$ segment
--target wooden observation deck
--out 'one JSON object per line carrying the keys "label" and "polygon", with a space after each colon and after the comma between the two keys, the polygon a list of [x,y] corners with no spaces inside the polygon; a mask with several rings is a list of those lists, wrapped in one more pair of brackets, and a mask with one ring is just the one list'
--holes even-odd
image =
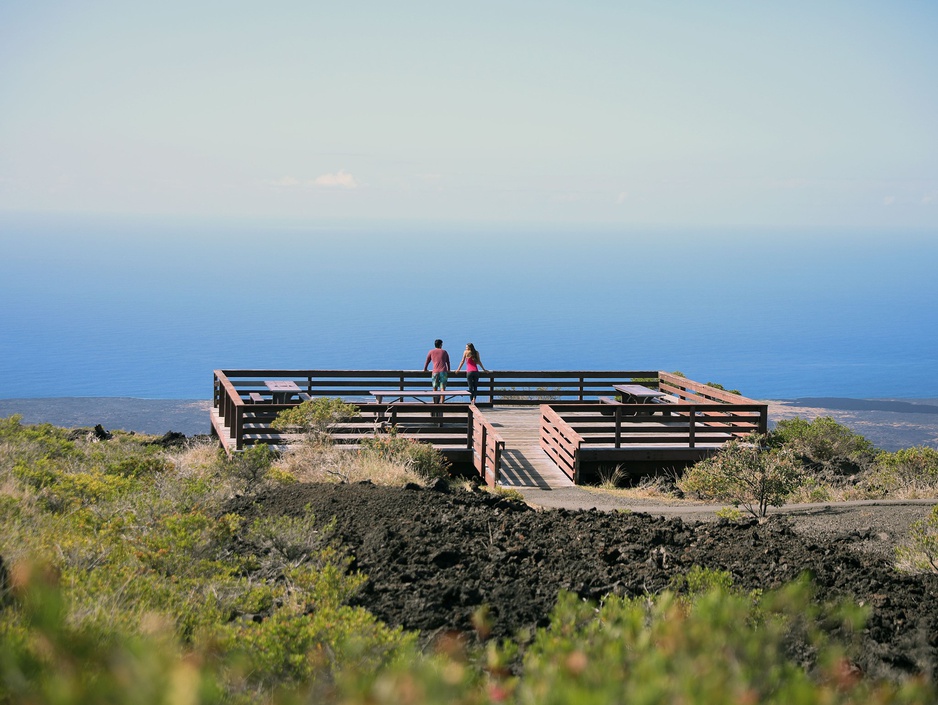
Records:
{"label": "wooden observation deck", "polygon": [[[379,434],[393,427],[399,435],[434,445],[455,466],[471,470],[491,486],[558,486],[593,482],[617,467],[633,478],[667,469],[680,469],[709,456],[732,439],[767,431],[767,405],[750,399],[662,371],[498,371],[481,373],[477,403],[419,401],[429,387],[429,375],[423,371],[377,370],[215,370],[212,418],[213,431],[229,454],[254,444],[267,443],[283,451],[299,437],[272,428],[276,414],[315,397],[336,397],[356,405],[360,413],[329,428],[336,442],[354,449],[363,436]],[[459,392],[465,388],[465,373],[451,373],[448,390]]]}

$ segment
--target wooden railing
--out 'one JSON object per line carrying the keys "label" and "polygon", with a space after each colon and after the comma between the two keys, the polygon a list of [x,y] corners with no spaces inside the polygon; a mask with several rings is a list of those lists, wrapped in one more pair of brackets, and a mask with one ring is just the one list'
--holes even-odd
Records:
{"label": "wooden railing", "polygon": [[646,404],[617,404],[613,406],[590,404],[551,407],[554,413],[552,421],[560,420],[580,437],[582,445],[606,446],[616,449],[633,445],[679,445],[691,448],[711,444],[719,445],[733,438],[745,437],[760,430],[762,405],[691,404],[690,403],[656,405]]}
{"label": "wooden railing", "polygon": [[561,416],[554,408],[546,404],[540,406],[541,416],[540,443],[541,447],[560,469],[576,484],[579,479],[579,471],[580,449],[584,440]]}
{"label": "wooden railing", "polygon": [[541,406],[541,446],[561,469],[575,482],[580,482],[583,463],[611,463],[635,461],[693,461],[713,453],[730,440],[744,438],[753,433],[764,433],[767,422],[767,406],[757,402],[747,403],[690,402],[682,400],[677,402],[661,404],[573,404]]}
{"label": "wooden railing", "polygon": [[[372,392],[429,389],[429,374],[420,370],[215,370],[213,427],[229,449],[238,450],[254,443],[284,444],[291,439],[270,426],[278,412],[298,405],[298,398],[286,404],[275,404],[266,380],[292,380],[307,397],[339,397],[360,407],[363,415],[351,426],[335,429],[342,442],[353,444],[364,434],[380,432],[381,424],[393,424],[404,434],[433,444],[454,459],[464,457],[489,484],[496,484],[504,442],[479,409],[491,405],[539,405],[541,409],[541,445],[559,467],[577,482],[583,460],[601,455],[612,461],[629,458],[628,452],[653,447],[690,450],[686,457],[754,431],[763,434],[767,429],[767,407],[759,402],[662,371],[495,371],[481,374],[477,404],[375,404]],[[612,384],[635,383],[658,390],[667,395],[665,404],[599,404],[599,398],[613,394]],[[449,390],[464,389],[464,372],[450,376]]]}
{"label": "wooden railing", "polygon": [[[535,405],[543,403],[573,403],[595,400],[610,393],[612,384],[635,382],[656,386],[660,373],[656,371],[505,371],[480,372],[478,405]],[[270,393],[264,384],[266,380],[290,380],[296,383],[303,392],[311,396],[332,396],[355,402],[373,400],[369,392],[376,390],[430,389],[430,374],[419,370],[215,370],[217,391],[219,375],[229,381],[243,399],[247,400],[252,392],[269,399]],[[454,389],[466,389],[465,372],[450,373],[448,387]]]}
{"label": "wooden railing", "polygon": [[470,413],[472,421],[470,442],[473,452],[473,465],[475,469],[488,486],[495,487],[500,479],[501,456],[505,446],[505,442],[495,428],[475,405],[470,405]]}

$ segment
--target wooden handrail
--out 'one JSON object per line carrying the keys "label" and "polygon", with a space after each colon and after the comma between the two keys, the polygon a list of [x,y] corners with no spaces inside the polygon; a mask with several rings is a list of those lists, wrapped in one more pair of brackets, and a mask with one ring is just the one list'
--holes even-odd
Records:
{"label": "wooden handrail", "polygon": [[[609,444],[618,449],[646,442],[649,438],[693,448],[702,443],[716,442],[719,433],[740,435],[752,431],[766,433],[768,405],[663,371],[563,371],[499,370],[480,373],[480,397],[489,396],[489,404],[538,405],[541,409],[542,447],[550,446],[555,461],[576,475],[581,447]],[[277,434],[268,426],[277,412],[298,404],[299,400],[286,404],[250,403],[250,393],[266,392],[265,380],[290,379],[312,397],[331,396],[367,406],[371,390],[400,390],[429,387],[429,374],[420,370],[388,370],[232,369],[214,371],[213,403],[221,426],[215,430],[234,440],[238,450],[253,442],[270,442]],[[489,465],[505,445],[496,429],[483,418],[478,402],[467,411],[463,447],[474,450],[477,440],[481,443],[477,469],[487,481],[492,469],[497,479],[498,467]],[[612,392],[612,384],[633,382],[659,389],[677,399],[676,403],[653,405],[617,405],[602,418],[597,413],[598,399]],[[675,424],[659,424],[656,433],[639,426],[650,412],[669,411]],[[585,413],[587,434],[576,431],[584,422],[569,416]],[[464,373],[451,374],[452,380],[460,380]],[[477,415],[481,421],[476,429]]]}
{"label": "wooden handrail", "polygon": [[541,447],[562,471],[576,483],[579,481],[580,451],[584,438],[566,422],[550,405],[542,404],[540,408],[541,417],[540,428],[540,443]]}
{"label": "wooden handrail", "polygon": [[[495,487],[500,479],[501,454],[505,446],[505,442],[494,426],[474,404],[470,404],[470,412],[472,419],[468,441],[469,446],[473,451],[473,457],[474,467],[488,486]],[[480,433],[482,438],[475,444]]]}

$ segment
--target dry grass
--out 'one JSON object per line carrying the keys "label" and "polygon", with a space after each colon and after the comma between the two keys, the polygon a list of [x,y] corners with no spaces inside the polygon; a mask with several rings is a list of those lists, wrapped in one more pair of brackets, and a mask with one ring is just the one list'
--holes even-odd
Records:
{"label": "dry grass", "polygon": [[387,486],[403,486],[408,483],[424,484],[424,479],[402,464],[372,457],[362,456],[355,451],[332,445],[318,445],[298,444],[274,464],[274,469],[288,473],[301,482],[329,482],[333,483],[370,481],[375,484]]}
{"label": "dry grass", "polygon": [[606,493],[622,498],[638,500],[647,500],[679,504],[698,504],[698,501],[679,498],[672,493],[676,475],[667,473],[659,475],[642,477],[636,485],[626,487],[618,486],[626,474],[621,466],[600,473],[600,485],[596,486],[582,485],[583,489],[599,493]]}

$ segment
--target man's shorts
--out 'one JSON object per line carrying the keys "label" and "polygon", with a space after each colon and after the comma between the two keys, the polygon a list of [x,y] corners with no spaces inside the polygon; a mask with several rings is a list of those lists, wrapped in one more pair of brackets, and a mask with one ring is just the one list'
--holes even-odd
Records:
{"label": "man's shorts", "polygon": [[442,388],[445,388],[448,377],[448,372],[439,372],[437,373],[433,373],[431,378],[432,384],[434,390],[438,390]]}

